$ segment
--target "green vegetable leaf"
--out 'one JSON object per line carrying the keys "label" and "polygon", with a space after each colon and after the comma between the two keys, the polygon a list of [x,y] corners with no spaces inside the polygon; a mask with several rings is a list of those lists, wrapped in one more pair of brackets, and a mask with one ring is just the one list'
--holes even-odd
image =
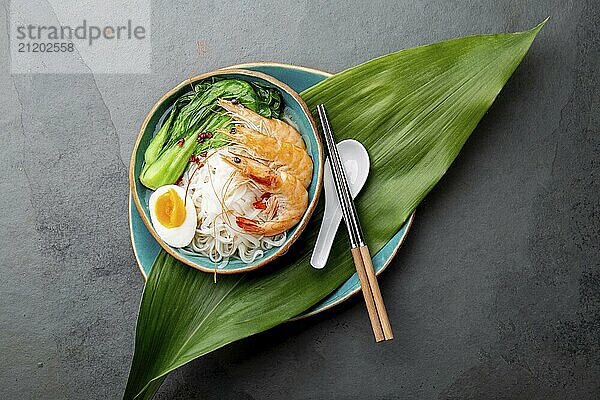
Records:
{"label": "green vegetable leaf", "polygon": [[[444,174],[477,124],[527,52],[543,23],[532,30],[520,33],[472,36],[406,50],[378,58],[340,73],[314,86],[301,94],[312,109],[319,103],[326,104],[337,139],[355,138],[366,146],[371,157],[371,176],[356,202],[369,246],[374,254],[394,235],[417,205]],[[212,276],[185,266],[163,252],[156,259],[144,291],[137,326],[134,357],[124,398],[151,398],[168,372],[194,359],[229,343],[270,328],[291,318],[318,302],[347,279],[354,271],[345,233],[338,233],[327,267],[322,270],[311,269],[309,260],[322,214],[322,203],[301,238],[287,254],[257,272],[233,276],[219,276],[215,285]]]}
{"label": "green vegetable leaf", "polygon": [[183,140],[181,144],[175,143],[170,146],[156,161],[151,164],[145,166],[140,177],[140,181],[146,186],[152,189],[156,189],[161,186],[173,183],[182,175],[197,144],[198,133],[196,133]]}

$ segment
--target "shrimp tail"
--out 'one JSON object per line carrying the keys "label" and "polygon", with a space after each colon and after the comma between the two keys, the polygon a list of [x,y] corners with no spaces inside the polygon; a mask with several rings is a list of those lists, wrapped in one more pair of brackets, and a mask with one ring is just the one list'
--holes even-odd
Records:
{"label": "shrimp tail", "polygon": [[236,216],[236,221],[237,225],[245,231],[254,234],[258,234],[262,235],[263,234],[263,230],[261,226],[259,226],[258,222],[254,220],[243,217],[238,216],[237,218]]}
{"label": "shrimp tail", "polygon": [[259,222],[254,220],[242,217],[236,217],[236,224],[245,231],[254,234],[266,236],[273,236],[286,231],[297,224],[298,220],[294,219],[286,219],[263,222]]}

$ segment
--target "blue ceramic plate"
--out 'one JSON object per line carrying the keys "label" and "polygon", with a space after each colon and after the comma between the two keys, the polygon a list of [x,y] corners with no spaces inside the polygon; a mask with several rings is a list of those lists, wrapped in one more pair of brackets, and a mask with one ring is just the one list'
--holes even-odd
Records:
{"label": "blue ceramic plate", "polygon": [[[313,69],[278,63],[254,63],[238,65],[229,68],[238,68],[261,72],[265,73],[285,83],[297,92],[300,92],[330,76],[328,73]],[[161,247],[149,232],[136,208],[135,204],[130,195],[129,216],[131,239],[134,252],[141,273],[146,278],[150,272],[152,264]],[[300,318],[315,314],[337,305],[361,290],[357,274],[355,274],[326,298],[294,319]],[[387,267],[403,242],[412,223],[414,217],[414,213],[396,234],[378,253],[373,256],[373,265],[378,275]]]}
{"label": "blue ceramic plate", "polygon": [[[188,265],[203,271],[228,274],[252,271],[266,264],[286,252],[299,236],[308,223],[318,201],[323,177],[323,148],[316,125],[306,104],[292,88],[278,80],[264,73],[243,69],[224,69],[196,76],[185,81],[165,94],[154,106],[143,123],[133,150],[130,166],[130,186],[132,197],[141,218],[152,235],[161,246],[175,258]],[[189,93],[193,84],[214,76],[257,83],[278,89],[284,101],[284,115],[293,122],[303,138],[306,145],[306,149],[313,162],[313,176],[308,189],[308,206],[301,219],[296,226],[287,231],[287,238],[281,246],[264,251],[264,256],[246,264],[238,258],[231,258],[225,266],[218,267],[207,257],[167,245],[156,233],[150,221],[149,198],[153,192],[142,185],[139,178],[144,162],[144,154],[152,138],[162,123],[174,102],[184,94]]]}

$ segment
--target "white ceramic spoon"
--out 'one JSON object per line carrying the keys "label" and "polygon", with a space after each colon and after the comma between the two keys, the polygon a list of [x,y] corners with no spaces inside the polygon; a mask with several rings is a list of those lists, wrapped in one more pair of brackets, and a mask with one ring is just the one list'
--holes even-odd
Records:
{"label": "white ceramic spoon", "polygon": [[[310,262],[313,267],[321,270],[326,264],[333,241],[342,218],[342,213],[338,198],[335,190],[331,168],[327,158],[324,167],[324,176],[323,180],[325,199],[325,208],[321,227],[315,245]],[[362,188],[369,174],[370,162],[368,154],[364,146],[356,140],[349,139],[341,142],[336,145],[344,166],[345,172],[352,197],[355,198],[358,193]]]}

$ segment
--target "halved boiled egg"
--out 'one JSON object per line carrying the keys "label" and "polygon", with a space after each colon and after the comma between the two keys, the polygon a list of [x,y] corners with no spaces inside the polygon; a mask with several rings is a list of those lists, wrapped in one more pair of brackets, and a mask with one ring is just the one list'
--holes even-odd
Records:
{"label": "halved boiled egg", "polygon": [[189,195],[185,201],[186,196],[185,189],[176,185],[166,185],[160,187],[150,196],[149,203],[149,207],[152,224],[159,237],[170,246],[178,248],[187,246],[192,240],[195,234],[197,223],[197,214],[192,200]]}

